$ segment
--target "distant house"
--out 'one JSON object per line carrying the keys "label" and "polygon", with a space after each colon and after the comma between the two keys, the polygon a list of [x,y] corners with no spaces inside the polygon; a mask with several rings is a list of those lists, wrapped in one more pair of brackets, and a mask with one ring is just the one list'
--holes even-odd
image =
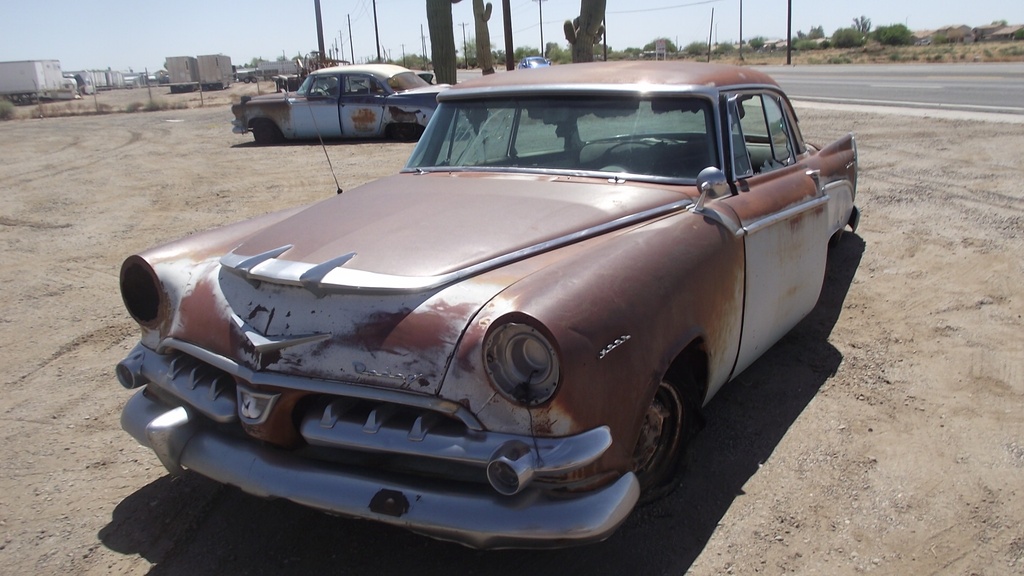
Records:
{"label": "distant house", "polygon": [[953,43],[974,43],[975,37],[973,29],[965,25],[956,25],[939,29],[935,31],[935,35],[940,35],[945,37],[948,42]]}
{"label": "distant house", "polygon": [[920,30],[912,32],[912,37],[914,45],[922,46],[923,45],[929,45],[933,43],[936,32],[935,30]]}
{"label": "distant house", "polygon": [[1024,25],[1012,25],[995,24],[974,28],[973,31],[976,41],[1008,41],[1013,40],[1016,33],[1024,28]]}

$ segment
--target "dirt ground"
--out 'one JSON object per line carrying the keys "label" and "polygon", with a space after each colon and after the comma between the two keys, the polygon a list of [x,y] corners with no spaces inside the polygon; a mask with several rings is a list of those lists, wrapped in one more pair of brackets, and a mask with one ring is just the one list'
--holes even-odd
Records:
{"label": "dirt ground", "polygon": [[[116,280],[122,259],[151,245],[218,225],[332,195],[336,188],[319,145],[252,146],[250,137],[231,134],[225,92],[202,109],[0,122],[0,286],[0,338],[5,366],[0,399],[0,565],[7,574],[559,574],[923,574],[992,575],[1024,573],[1024,141],[1021,124],[799,107],[805,138],[822,144],[850,129],[858,134],[862,168],[858,194],[862,227],[833,250],[825,290],[815,312],[706,406],[708,426],[698,438],[679,491],[638,511],[605,543],[567,550],[479,552],[369,523],[326,516],[287,502],[261,500],[190,474],[171,479],[153,456],[119,428],[120,409],[131,394],[116,383],[112,368],[134,344],[138,334],[120,301]],[[343,189],[400,170],[412,145],[370,142],[326,146]]]}

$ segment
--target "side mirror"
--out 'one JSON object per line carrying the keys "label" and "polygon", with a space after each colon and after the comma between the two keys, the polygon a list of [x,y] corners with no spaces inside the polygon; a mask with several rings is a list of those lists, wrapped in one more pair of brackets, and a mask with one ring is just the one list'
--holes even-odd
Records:
{"label": "side mirror", "polygon": [[712,165],[701,170],[697,177],[697,184],[700,194],[695,210],[699,212],[704,209],[704,205],[709,194],[713,194],[713,197],[725,196],[730,191],[727,179],[723,171]]}

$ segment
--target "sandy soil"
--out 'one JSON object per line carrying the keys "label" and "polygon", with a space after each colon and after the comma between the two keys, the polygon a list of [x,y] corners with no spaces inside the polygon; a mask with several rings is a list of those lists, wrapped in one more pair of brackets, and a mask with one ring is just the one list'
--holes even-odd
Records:
{"label": "sandy soil", "polygon": [[[858,133],[862,166],[858,203],[863,213],[861,228],[833,250],[825,290],[815,312],[707,406],[708,426],[697,440],[681,489],[666,499],[641,509],[606,543],[576,549],[540,552],[478,552],[373,524],[330,517],[286,502],[259,500],[191,474],[170,479],[155,458],[119,429],[119,412],[129,395],[114,379],[113,367],[136,341],[137,332],[120,302],[116,277],[123,257],[157,243],[231,221],[328,196],[336,190],[320,146],[303,144],[261,148],[230,132],[230,114],[223,104],[153,113],[13,121],[0,124],[0,250],[0,336],[5,364],[0,399],[0,566],[9,574],[177,574],[388,573],[441,574],[853,574],[1018,574],[1024,571],[1024,239],[1024,130],[1014,124],[802,108],[804,135],[821,144],[850,129]],[[400,169],[412,147],[407,144],[373,142],[327,146],[343,189]]]}

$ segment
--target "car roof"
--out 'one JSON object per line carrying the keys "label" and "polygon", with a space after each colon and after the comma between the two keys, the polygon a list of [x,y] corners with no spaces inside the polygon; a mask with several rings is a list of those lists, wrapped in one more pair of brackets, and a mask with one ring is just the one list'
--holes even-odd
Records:
{"label": "car roof", "polygon": [[357,73],[369,74],[376,76],[388,78],[404,72],[413,72],[401,66],[388,64],[365,64],[363,65],[345,65],[322,68],[315,71],[311,74]]}
{"label": "car roof", "polygon": [[528,74],[513,72],[505,72],[484,76],[461,83],[438,95],[440,101],[495,95],[528,95],[542,93],[551,94],[610,91],[633,92],[697,92],[714,93],[721,89],[766,86],[778,89],[778,85],[769,75],[754,69],[736,66],[682,61],[617,61],[572,64],[531,69]]}

